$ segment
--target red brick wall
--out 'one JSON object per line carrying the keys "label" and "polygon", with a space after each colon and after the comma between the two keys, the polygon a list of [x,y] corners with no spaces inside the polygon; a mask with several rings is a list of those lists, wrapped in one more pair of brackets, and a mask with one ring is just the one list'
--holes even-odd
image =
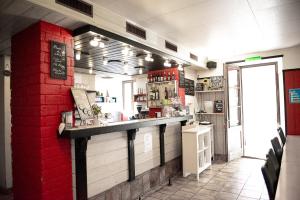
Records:
{"label": "red brick wall", "polygon": [[[61,119],[60,115],[62,111],[71,110],[73,106],[73,102],[70,91],[73,84],[74,67],[73,52],[73,39],[70,31],[58,26],[44,22],[38,22],[13,36],[12,41],[12,74],[11,78],[12,90],[12,146],[13,168],[13,181],[14,199],[31,200],[39,199],[60,200],[65,200],[72,199],[72,180],[71,149],[70,140],[66,139],[59,139],[57,136],[57,128]],[[67,80],[50,79],[50,40],[66,43],[67,47]]]}

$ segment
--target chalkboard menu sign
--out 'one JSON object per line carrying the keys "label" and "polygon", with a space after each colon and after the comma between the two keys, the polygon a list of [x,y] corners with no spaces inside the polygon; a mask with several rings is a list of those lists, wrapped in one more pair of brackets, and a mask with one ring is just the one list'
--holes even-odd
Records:
{"label": "chalkboard menu sign", "polygon": [[66,80],[67,78],[67,61],[66,50],[66,46],[65,44],[53,41],[51,41],[51,46],[50,65],[50,77],[54,79],[59,79]]}
{"label": "chalkboard menu sign", "polygon": [[179,86],[180,88],[184,88],[185,86],[185,80],[184,75],[184,71],[179,71]]}
{"label": "chalkboard menu sign", "polygon": [[194,80],[186,79],[185,80],[185,94],[188,95],[194,96],[195,87]]}

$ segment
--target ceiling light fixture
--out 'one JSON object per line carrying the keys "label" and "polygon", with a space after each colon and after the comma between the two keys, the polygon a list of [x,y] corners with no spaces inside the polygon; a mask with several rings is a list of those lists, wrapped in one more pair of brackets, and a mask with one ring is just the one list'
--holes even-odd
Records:
{"label": "ceiling light fixture", "polygon": [[178,70],[181,71],[183,71],[183,65],[181,64],[178,65]]}
{"label": "ceiling light fixture", "polygon": [[133,52],[130,46],[128,45],[129,46],[124,46],[126,47],[122,50],[122,54],[126,55],[133,56]]}
{"label": "ceiling light fixture", "polygon": [[127,71],[129,66],[128,63],[129,62],[124,62],[124,70]]}
{"label": "ceiling light fixture", "polygon": [[101,41],[99,41],[99,46],[100,48],[104,48],[105,47],[105,43]]}
{"label": "ceiling light fixture", "polygon": [[147,57],[146,55],[145,60],[149,62],[153,62],[155,60],[153,59],[151,54],[147,54]]}
{"label": "ceiling light fixture", "polygon": [[170,64],[169,60],[165,60],[164,65],[166,67],[171,67],[171,62]]}
{"label": "ceiling light fixture", "polygon": [[81,58],[81,51],[77,50],[75,54],[75,58],[76,60],[80,60]]}
{"label": "ceiling light fixture", "polygon": [[103,65],[107,65],[108,64],[108,60],[107,57],[103,57]]}
{"label": "ceiling light fixture", "polygon": [[100,37],[98,36],[94,36],[96,37],[92,37],[94,38],[90,40],[89,44],[94,47],[97,47],[99,45]]}

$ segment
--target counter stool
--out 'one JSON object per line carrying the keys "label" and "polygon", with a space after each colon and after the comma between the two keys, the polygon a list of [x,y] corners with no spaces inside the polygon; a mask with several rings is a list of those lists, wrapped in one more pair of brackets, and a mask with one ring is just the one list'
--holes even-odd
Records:
{"label": "counter stool", "polygon": [[281,160],[283,152],[282,147],[280,143],[278,138],[276,137],[274,137],[271,141],[271,142],[273,148],[279,164],[280,162],[281,164]]}
{"label": "counter stool", "polygon": [[273,150],[274,149],[269,149],[268,154],[266,156],[271,162],[275,172],[278,177],[279,175],[280,169],[280,165]]}
{"label": "counter stool", "polygon": [[280,126],[277,130],[282,142],[283,145],[283,147],[286,142],[286,136],[283,131],[281,127]]}
{"label": "counter stool", "polygon": [[271,161],[268,157],[266,161],[266,162],[261,168],[262,173],[265,181],[266,186],[268,191],[269,197],[270,200],[274,200],[275,198],[276,191],[278,180],[278,176],[277,176]]}

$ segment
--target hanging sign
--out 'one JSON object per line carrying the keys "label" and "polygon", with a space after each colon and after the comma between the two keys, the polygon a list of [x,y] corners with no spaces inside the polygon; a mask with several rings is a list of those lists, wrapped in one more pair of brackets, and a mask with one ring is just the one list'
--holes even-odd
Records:
{"label": "hanging sign", "polygon": [[54,79],[59,79],[66,80],[67,78],[67,61],[66,50],[66,46],[64,43],[54,42],[56,41],[51,41],[51,45],[50,70],[50,77]]}
{"label": "hanging sign", "polygon": [[300,103],[300,88],[297,88],[293,89],[289,89],[289,95],[290,103]]}
{"label": "hanging sign", "polygon": [[254,61],[258,60],[262,60],[262,57],[260,56],[251,56],[253,57],[249,57],[245,59],[245,62]]}

